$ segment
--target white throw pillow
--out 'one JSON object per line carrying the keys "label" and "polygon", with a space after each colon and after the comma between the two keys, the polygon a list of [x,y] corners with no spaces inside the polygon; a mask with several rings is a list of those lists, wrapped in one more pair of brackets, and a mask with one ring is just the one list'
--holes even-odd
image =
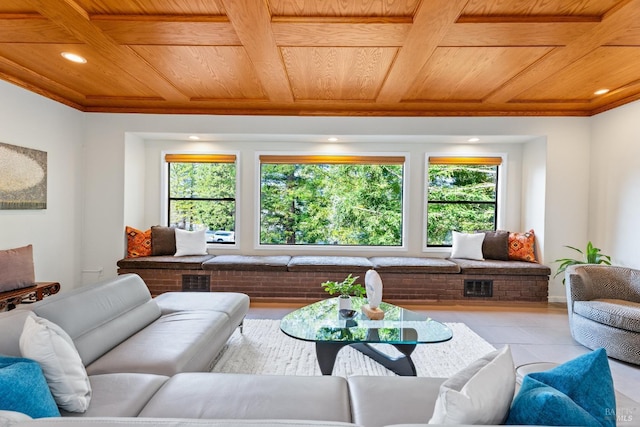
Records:
{"label": "white throw pillow", "polygon": [[452,250],[450,258],[460,258],[476,260],[484,260],[482,250],[482,246],[485,235],[484,233],[476,233],[470,234],[453,231],[452,246]]}
{"label": "white throw pillow", "polygon": [[503,424],[506,419],[515,391],[515,369],[509,345],[502,349],[489,353],[454,375],[442,384],[434,408],[434,412],[429,424],[461,424],[498,425]]}
{"label": "white throw pillow", "polygon": [[36,361],[40,364],[52,394],[57,404],[60,408],[70,412],[84,412],[88,409],[91,397],[91,386],[85,368],[72,340],[66,332],[57,325],[43,318],[33,316],[26,318],[22,334],[19,343],[22,356]]}
{"label": "white throw pillow", "polygon": [[193,231],[188,231],[180,229],[175,229],[176,251],[175,256],[202,255],[207,255],[205,230]]}

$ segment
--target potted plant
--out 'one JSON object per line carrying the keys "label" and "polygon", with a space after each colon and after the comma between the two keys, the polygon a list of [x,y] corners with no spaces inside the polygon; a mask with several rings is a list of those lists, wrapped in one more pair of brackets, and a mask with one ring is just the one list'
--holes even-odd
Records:
{"label": "potted plant", "polygon": [[[570,246],[564,246],[578,252],[583,256],[583,259],[562,258],[554,261],[560,263],[560,264],[554,278],[565,272],[566,268],[572,265],[581,264],[600,264],[611,265],[611,260],[610,256],[601,253],[599,248],[594,247],[592,243],[589,240],[585,252],[577,248]],[[563,278],[562,283],[565,284],[565,278]]]}
{"label": "potted plant", "polygon": [[366,291],[364,287],[356,282],[359,276],[354,277],[350,273],[342,282],[330,281],[323,282],[321,285],[330,295],[339,294],[339,309],[351,310],[351,303],[350,296],[356,296],[361,297],[365,295]]}

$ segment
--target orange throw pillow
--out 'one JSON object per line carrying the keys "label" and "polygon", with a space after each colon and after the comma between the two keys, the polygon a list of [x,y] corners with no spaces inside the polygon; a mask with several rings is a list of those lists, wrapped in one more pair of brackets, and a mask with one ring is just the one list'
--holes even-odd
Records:
{"label": "orange throw pillow", "polygon": [[537,263],[535,256],[535,239],[534,230],[532,229],[524,233],[519,233],[513,232],[509,233],[509,245],[508,252],[510,260],[517,260]]}
{"label": "orange throw pillow", "polygon": [[126,226],[127,244],[127,258],[150,256],[152,255],[151,236],[151,229],[144,231],[138,230],[132,227]]}

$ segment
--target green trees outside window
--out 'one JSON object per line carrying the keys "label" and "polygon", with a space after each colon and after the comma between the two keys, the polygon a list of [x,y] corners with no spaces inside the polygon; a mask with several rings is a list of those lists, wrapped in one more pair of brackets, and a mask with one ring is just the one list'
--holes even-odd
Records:
{"label": "green trees outside window", "polygon": [[271,245],[345,245],[368,246],[402,246],[402,240],[404,158],[378,161],[370,158],[360,159],[356,156],[345,159],[327,159],[304,156],[286,160],[270,160],[268,155],[261,159],[260,178],[260,244]]}
{"label": "green trees outside window", "polygon": [[[218,230],[235,231],[236,205],[236,172],[235,157],[232,155],[233,162],[198,162],[193,160],[185,162],[168,162],[169,177],[168,218],[169,225],[189,230],[208,229],[207,236],[209,242],[214,242],[213,233]],[[225,238],[225,243],[230,242]]]}
{"label": "green trees outside window", "polygon": [[441,161],[437,158],[430,158],[428,169],[427,226],[427,246],[450,246],[452,242],[452,231],[467,232],[474,232],[478,230],[494,230],[496,226],[497,209],[498,169],[500,159],[492,158],[447,158]]}

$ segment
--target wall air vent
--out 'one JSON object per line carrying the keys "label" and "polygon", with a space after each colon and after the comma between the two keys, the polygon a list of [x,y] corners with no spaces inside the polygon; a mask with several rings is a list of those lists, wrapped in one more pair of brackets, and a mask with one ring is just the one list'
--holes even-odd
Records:
{"label": "wall air vent", "polygon": [[210,292],[210,275],[182,275],[182,292]]}
{"label": "wall air vent", "polygon": [[468,279],[464,279],[464,297],[493,297],[493,280],[486,280]]}

